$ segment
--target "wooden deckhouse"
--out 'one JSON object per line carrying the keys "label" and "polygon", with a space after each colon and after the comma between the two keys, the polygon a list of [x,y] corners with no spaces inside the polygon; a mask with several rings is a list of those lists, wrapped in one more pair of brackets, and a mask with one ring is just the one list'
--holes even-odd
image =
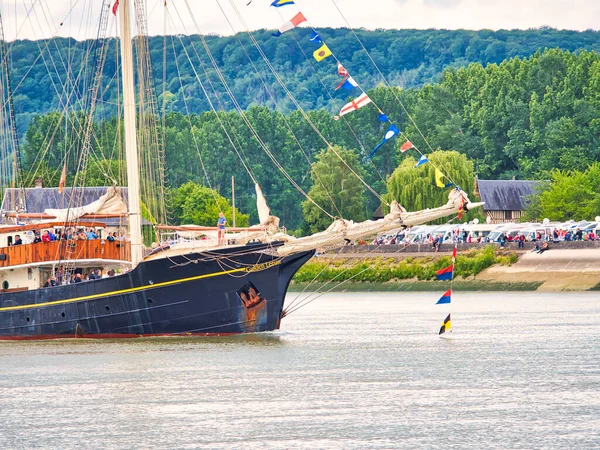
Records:
{"label": "wooden deckhouse", "polygon": [[[122,270],[131,266],[131,245],[120,229],[127,224],[127,214],[90,214],[73,221],[58,220],[46,211],[54,209],[61,210],[69,205],[93,203],[106,193],[107,187],[65,189],[64,194],[59,194],[57,188],[6,189],[2,205],[2,224],[0,224],[0,292],[6,292],[36,289],[40,287],[59,270],[86,275],[91,269],[110,270]],[[24,190],[27,212],[12,211],[10,205],[15,204],[14,199]],[[57,239],[47,242],[34,242],[46,231],[51,232]],[[84,239],[80,231],[84,232],[93,229],[98,239]],[[118,240],[107,239],[108,234],[117,231]],[[120,196],[126,188],[118,188]],[[22,244],[17,244],[17,238],[21,240]]]}

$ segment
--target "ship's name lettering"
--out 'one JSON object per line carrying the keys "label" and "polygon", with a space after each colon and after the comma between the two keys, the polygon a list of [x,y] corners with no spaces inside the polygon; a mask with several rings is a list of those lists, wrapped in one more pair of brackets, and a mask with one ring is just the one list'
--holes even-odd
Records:
{"label": "ship's name lettering", "polygon": [[251,267],[247,267],[245,270],[248,272],[253,272],[262,271],[267,269],[281,264],[281,261],[277,260],[278,261],[272,261],[264,263],[254,265]]}

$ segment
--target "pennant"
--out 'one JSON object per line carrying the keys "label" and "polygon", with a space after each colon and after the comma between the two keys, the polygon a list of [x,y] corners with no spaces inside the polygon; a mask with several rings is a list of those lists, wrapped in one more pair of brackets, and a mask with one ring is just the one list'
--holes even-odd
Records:
{"label": "pennant", "polygon": [[451,314],[448,314],[448,315],[444,321],[440,329],[439,334],[440,335],[446,332],[447,331],[451,332]]}
{"label": "pennant", "polygon": [[312,42],[322,44],[323,42],[319,34],[313,29],[311,35],[310,39]]}
{"label": "pennant", "polygon": [[339,116],[334,116],[334,120],[339,120],[339,118],[351,112],[355,111],[364,106],[372,102],[366,93],[363,92],[359,97],[352,101],[346,104],[340,111]]}
{"label": "pennant", "polygon": [[291,0],[274,0],[271,4],[270,6],[278,8],[279,7],[290,5],[293,5],[295,1]]}
{"label": "pennant", "polygon": [[455,244],[453,251],[452,258],[453,264],[456,260],[457,252],[457,246]]}
{"label": "pennant", "polygon": [[451,302],[451,297],[452,291],[451,289],[447,291],[446,292],[437,302],[436,305],[441,304],[450,304]]}
{"label": "pennant", "polygon": [[403,153],[414,147],[414,146],[411,141],[407,140],[401,147],[401,152]]}
{"label": "pennant", "polygon": [[400,130],[393,124],[391,124],[383,139],[375,148],[370,154],[367,158],[367,160],[371,159],[380,147],[388,141],[396,136],[400,133]]}
{"label": "pennant", "polygon": [[445,183],[442,180],[444,176],[442,173],[439,169],[435,168],[435,176],[436,186],[442,188],[446,187]]}
{"label": "pennant", "polygon": [[338,75],[342,76],[343,77],[347,77],[349,76],[349,72],[345,69],[339,61],[338,62]]}
{"label": "pennant", "polygon": [[452,265],[448,267],[447,268],[436,271],[436,276],[438,281],[449,280],[453,279],[453,271],[454,265]]}
{"label": "pennant", "polygon": [[422,155],[421,157],[415,166],[415,168],[419,167],[420,166],[429,162],[429,161],[425,155]]}
{"label": "pennant", "polygon": [[116,0],[112,8],[112,14],[116,16],[118,9],[119,4],[119,0]]}
{"label": "pennant", "polygon": [[378,117],[378,120],[381,122],[389,122],[389,118],[382,112],[381,111]]}
{"label": "pennant", "polygon": [[66,183],[67,171],[67,166],[66,162],[65,162],[63,167],[59,183],[58,189],[58,193],[61,194],[63,193],[63,190]]}
{"label": "pennant", "polygon": [[332,55],[332,53],[325,43],[322,46],[313,53],[313,55],[317,62],[319,62]]}
{"label": "pennant", "polygon": [[280,27],[278,31],[272,34],[272,36],[277,37],[286,32],[294,28],[307,21],[307,20],[301,12],[297,13],[291,20],[285,23]]}

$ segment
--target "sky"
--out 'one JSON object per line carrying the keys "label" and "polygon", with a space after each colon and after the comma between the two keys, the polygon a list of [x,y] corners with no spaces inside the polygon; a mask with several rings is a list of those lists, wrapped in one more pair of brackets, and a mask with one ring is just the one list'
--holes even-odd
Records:
{"label": "sky", "polygon": [[[600,29],[600,0],[296,0],[296,5],[270,9],[271,0],[254,0],[247,6],[248,0],[167,0],[167,21],[165,17],[164,0],[146,0],[149,34],[193,34],[198,33],[227,35],[248,29],[275,28],[301,10],[313,27],[361,27],[369,29],[382,28],[392,29],[405,28],[472,29],[526,29],[544,26],[573,30]],[[96,35],[102,0],[0,0],[5,35],[8,40],[45,38],[58,35],[85,39]],[[116,18],[110,15],[108,25],[109,35],[116,34]],[[240,20],[232,4],[236,7],[244,22]]]}

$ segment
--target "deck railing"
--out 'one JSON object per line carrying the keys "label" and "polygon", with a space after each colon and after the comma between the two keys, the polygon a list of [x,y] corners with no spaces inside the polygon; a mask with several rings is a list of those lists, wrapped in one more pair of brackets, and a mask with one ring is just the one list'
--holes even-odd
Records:
{"label": "deck railing", "polygon": [[56,241],[17,245],[3,248],[0,248],[0,267],[18,266],[23,264],[40,263],[54,261],[67,261],[92,259],[115,260],[130,261],[130,242],[126,241],[118,241],[110,242],[105,240],[95,239],[93,240]]}

